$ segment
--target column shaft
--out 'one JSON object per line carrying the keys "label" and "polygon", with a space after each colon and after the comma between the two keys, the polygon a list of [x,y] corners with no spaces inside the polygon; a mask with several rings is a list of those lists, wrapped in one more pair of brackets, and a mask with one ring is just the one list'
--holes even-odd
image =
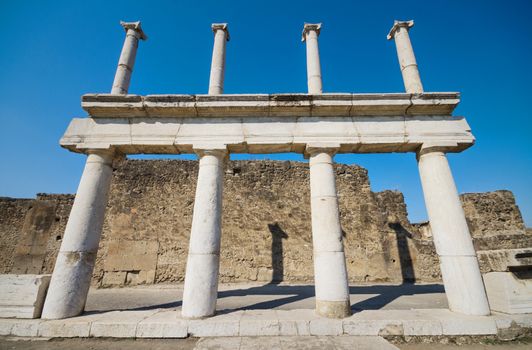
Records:
{"label": "column shaft", "polygon": [[66,228],[51,280],[41,318],[56,319],[76,316],[83,312],[90,284],[102,229],[110,184],[112,176],[112,153],[102,151],[89,154],[76,195]]}
{"label": "column shaft", "polygon": [[313,30],[309,30],[305,35],[306,45],[307,67],[307,72],[308,94],[322,94],[322,82],[321,67],[320,62],[318,40],[318,35],[317,31]]}
{"label": "column shaft", "polygon": [[418,67],[414,53],[409,36],[408,29],[404,27],[397,28],[394,38],[395,38],[396,48],[397,52],[406,92],[411,93],[423,93],[423,88],[420,77]]}
{"label": "column shaft", "polygon": [[450,310],[470,315],[488,315],[490,312],[477,258],[460,200],[446,156],[443,152],[434,151],[434,152],[421,153],[418,157],[418,164],[425,201],[436,250],[440,260],[441,271]]}
{"label": "column shaft", "polygon": [[325,152],[315,152],[310,155],[310,174],[312,227],[314,262],[316,304],[316,312],[324,317],[340,318],[350,316],[349,290],[346,266],[339,215],[338,202],[335,181],[335,172],[333,166],[331,153]]}
{"label": "column shaft", "polygon": [[212,59],[211,66],[209,86],[208,94],[211,95],[223,94],[224,82],[225,61],[226,43],[228,39],[227,25],[223,24],[224,25],[213,25],[213,29],[215,33],[215,37],[214,42]]}
{"label": "column shaft", "polygon": [[138,32],[133,29],[127,29],[127,33],[121,53],[113,84],[112,87],[111,94],[127,94],[134,65],[138,46],[139,36]]}
{"label": "column shaft", "polygon": [[414,21],[395,21],[394,24],[387,37],[389,41],[394,38],[401,71],[406,92],[409,93],[422,93],[423,89],[416,60],[409,36],[409,28],[414,27]]}
{"label": "column shaft", "polygon": [[203,151],[200,155],[199,169],[194,208],[185,279],[182,312],[182,316],[189,318],[199,318],[211,316],[215,313],[217,296],[221,231],[222,190],[223,186],[223,165],[226,151],[217,150],[215,151]]}

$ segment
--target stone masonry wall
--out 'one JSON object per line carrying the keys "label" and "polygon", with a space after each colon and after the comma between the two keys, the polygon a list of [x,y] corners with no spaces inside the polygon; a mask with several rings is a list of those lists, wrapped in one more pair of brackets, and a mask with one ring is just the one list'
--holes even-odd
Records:
{"label": "stone masonry wall", "polygon": [[[197,174],[197,162],[169,160],[125,160],[117,165],[114,174],[102,238],[93,280],[95,286],[116,286],[183,281],[186,261]],[[220,282],[254,281],[269,282],[287,281],[312,283],[313,277],[308,164],[295,162],[253,161],[232,161],[227,164],[224,180],[224,190]],[[396,191],[371,192],[366,170],[358,166],[337,164],[336,168],[341,220],[345,238],[345,248],[349,277],[352,282],[372,282],[377,281],[399,283],[407,281],[435,282],[440,280],[440,272],[428,225],[414,225],[409,222],[403,195]],[[73,195],[40,195],[35,200],[0,198],[0,251],[1,273],[51,273],[73,200]],[[507,190],[461,196],[477,250],[532,246],[532,236],[526,230],[512,194]]]}

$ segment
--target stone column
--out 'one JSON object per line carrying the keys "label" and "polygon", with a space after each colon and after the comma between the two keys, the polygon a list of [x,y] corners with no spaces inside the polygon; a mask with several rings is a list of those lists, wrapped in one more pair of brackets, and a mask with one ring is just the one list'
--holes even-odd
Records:
{"label": "stone column", "polygon": [[108,150],[98,150],[89,153],[64,234],[62,243],[57,258],[42,313],[42,318],[49,319],[58,319],[76,316],[83,312],[89,288],[97,252],[104,219],[108,193],[112,176],[112,170],[113,152]]}
{"label": "stone column", "polygon": [[423,89],[416,60],[409,36],[409,28],[413,27],[415,21],[411,20],[412,21],[395,21],[392,28],[387,36],[387,40],[395,39],[396,46],[398,57],[406,91],[408,93],[422,93]]}
{"label": "stone column", "polygon": [[302,35],[302,41],[306,41],[307,70],[308,94],[322,94],[322,81],[319,51],[318,42],[318,38],[321,28],[321,23],[317,24],[313,24],[305,23]]}
{"label": "stone column", "polygon": [[211,67],[210,76],[209,88],[208,95],[214,95],[223,94],[225,62],[226,42],[230,40],[227,23],[211,24],[214,34],[214,43]]}
{"label": "stone column", "polygon": [[223,165],[227,153],[225,149],[210,149],[206,150],[195,150],[200,158],[195,200],[186,271],[183,297],[182,316],[186,318],[201,318],[210,316],[215,313],[217,296],[221,231],[222,190],[223,186]]}
{"label": "stone column", "polygon": [[119,60],[112,88],[111,94],[127,94],[135,61],[138,44],[139,39],[143,40],[147,40],[147,37],[141,27],[140,21],[127,23],[121,21],[120,23],[126,32],[126,36]]}
{"label": "stone column", "polygon": [[450,310],[469,315],[490,315],[490,310],[477,258],[462,206],[447,159],[444,153],[435,148],[422,148],[418,155],[419,170],[428,216],[436,250],[439,257],[443,281]]}
{"label": "stone column", "polygon": [[312,147],[307,146],[307,153],[311,155],[309,163],[310,169],[311,203],[312,223],[313,253],[315,281],[316,311],[319,315],[332,318],[342,318],[351,315],[348,280],[339,214],[338,201],[335,182],[335,172],[332,159],[337,149]]}
{"label": "stone column", "polygon": [[[76,316],[83,312],[94,267],[102,229],[112,175],[112,163],[115,155],[113,150],[87,150],[88,156],[65,231],[50,283],[43,309],[42,318],[47,319],[58,319]],[[127,32],[126,37],[115,76],[111,94],[127,94],[139,39],[147,39],[138,22],[128,23],[120,22]]]}

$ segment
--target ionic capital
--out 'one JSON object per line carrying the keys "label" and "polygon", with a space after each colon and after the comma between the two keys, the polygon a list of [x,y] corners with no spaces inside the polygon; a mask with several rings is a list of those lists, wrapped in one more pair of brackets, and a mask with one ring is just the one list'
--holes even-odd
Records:
{"label": "ionic capital", "polygon": [[302,33],[302,40],[303,42],[306,41],[306,35],[311,31],[312,31],[316,32],[317,36],[319,36],[321,29],[321,23],[314,24],[308,23],[304,23],[304,27]]}
{"label": "ionic capital", "polygon": [[226,40],[229,41],[230,39],[230,35],[228,29],[228,24],[226,23],[213,23],[211,26],[212,30],[215,35],[218,30],[221,30],[225,32],[226,32]]}
{"label": "ionic capital", "polygon": [[393,39],[396,32],[399,28],[406,28],[407,31],[412,27],[414,26],[414,22],[413,20],[405,21],[401,21],[395,20],[394,23],[393,27],[392,27],[387,36],[388,41],[389,40]]}
{"label": "ionic capital", "polygon": [[140,21],[134,22],[128,22],[120,21],[121,26],[125,29],[125,30],[127,34],[129,30],[133,30],[135,33],[138,39],[144,40],[148,39],[147,35],[143,32]]}

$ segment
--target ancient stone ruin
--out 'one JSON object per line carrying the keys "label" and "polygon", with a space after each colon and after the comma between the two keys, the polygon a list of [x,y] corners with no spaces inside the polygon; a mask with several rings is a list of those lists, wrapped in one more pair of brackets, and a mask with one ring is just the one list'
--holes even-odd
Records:
{"label": "ancient stone ruin", "polygon": [[[409,35],[413,21],[395,22],[387,38],[395,41],[406,93],[366,94],[323,94],[318,42],[322,24],[304,24],[302,37],[307,49],[308,94],[223,94],[225,54],[229,34],[227,24],[213,24],[214,46],[208,95],[131,95],[128,90],[139,40],[147,38],[138,22],[122,24],[127,34],[110,94],[84,94],[81,105],[90,116],[72,120],[59,144],[68,150],[87,155],[87,162],[76,195],[40,195],[35,200],[0,199],[3,273],[37,274],[52,273],[41,316],[45,319],[70,318],[83,312],[90,284],[103,287],[185,281],[181,318],[190,320],[215,315],[218,282],[257,281],[274,284],[282,281],[314,283],[317,315],[329,318],[350,317],[349,282],[443,282],[450,311],[467,315],[485,316],[491,313],[482,273],[497,273],[485,279],[488,287],[518,271],[522,277],[529,271],[531,241],[512,194],[507,191],[458,195],[445,153],[464,151],[475,143],[465,118],[451,115],[461,98],[458,93],[424,92]],[[391,191],[372,193],[366,169],[333,163],[336,153],[416,153],[429,223],[410,224],[402,193]],[[258,161],[227,161],[230,153],[288,153],[302,153],[310,163]],[[196,153],[200,161],[142,161],[125,159],[127,154],[185,154]],[[527,300],[522,304],[503,303],[497,307],[528,310]]]}

